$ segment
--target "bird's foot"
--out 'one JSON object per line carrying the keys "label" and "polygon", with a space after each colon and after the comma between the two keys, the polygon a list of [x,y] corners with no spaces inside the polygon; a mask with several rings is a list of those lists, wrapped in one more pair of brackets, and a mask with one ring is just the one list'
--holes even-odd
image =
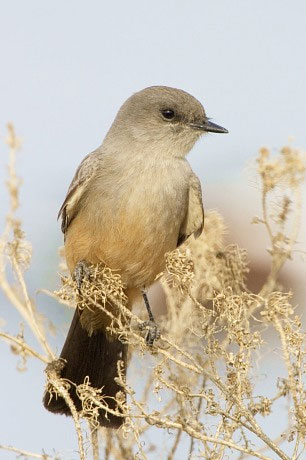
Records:
{"label": "bird's foot", "polygon": [[155,340],[159,339],[161,334],[159,328],[155,322],[150,320],[149,321],[145,321],[140,324],[138,328],[142,331],[145,331],[145,336],[146,344],[150,347],[152,347]]}
{"label": "bird's foot", "polygon": [[87,262],[84,260],[80,260],[77,264],[74,270],[72,278],[76,283],[79,294],[80,293],[83,280],[86,279],[90,279],[91,271],[89,267]]}

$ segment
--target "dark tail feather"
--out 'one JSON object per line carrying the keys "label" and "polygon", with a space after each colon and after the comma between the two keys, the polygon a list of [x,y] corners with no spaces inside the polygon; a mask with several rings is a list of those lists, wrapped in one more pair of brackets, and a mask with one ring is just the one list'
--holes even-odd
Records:
{"label": "dark tail feather", "polygon": [[[116,339],[110,341],[107,337],[105,331],[99,330],[89,337],[86,330],[81,326],[80,319],[80,312],[76,310],[60,357],[66,360],[65,366],[61,372],[61,377],[69,380],[78,385],[84,382],[84,378],[88,375],[91,386],[98,389],[103,387],[102,394],[104,395],[110,409],[116,409],[116,402],[108,397],[115,397],[116,393],[124,390],[114,380],[117,375],[117,361],[122,359],[126,371],[127,345]],[[71,415],[69,408],[62,397],[53,395],[50,400],[50,394],[47,390],[43,399],[44,406],[47,410],[56,413]],[[118,428],[125,420],[121,417],[117,417],[100,409],[99,421],[100,425],[111,428]],[[70,395],[78,411],[82,409],[82,405],[73,385],[70,390]]]}

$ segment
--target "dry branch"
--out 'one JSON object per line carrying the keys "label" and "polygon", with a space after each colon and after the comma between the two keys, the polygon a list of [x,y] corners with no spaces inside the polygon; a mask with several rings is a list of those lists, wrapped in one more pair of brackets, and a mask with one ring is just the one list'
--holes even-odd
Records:
{"label": "dry branch", "polygon": [[[249,291],[245,284],[249,271],[246,251],[234,245],[225,246],[223,239],[225,225],[220,215],[214,212],[207,212],[204,233],[196,240],[191,239],[180,249],[166,255],[166,268],[162,281],[167,300],[167,312],[159,321],[162,327],[161,338],[149,350],[139,327],[142,317],[128,309],[120,276],[102,264],[92,267],[92,277],[83,283],[81,296],[77,292],[74,281],[65,274],[61,275],[62,288],[50,295],[61,303],[89,310],[101,309],[110,317],[110,331],[129,344],[132,355],[127,381],[123,380],[120,361],[118,364],[118,382],[129,396],[127,401],[118,393],[117,398],[118,410],[110,409],[103,397],[103,389],[93,389],[88,378],[75,389],[83,403],[83,410],[78,413],[69,395],[69,387],[75,384],[60,378],[61,361],[57,360],[49,344],[44,322],[28,291],[23,273],[30,264],[31,251],[16,215],[18,210],[20,181],[16,175],[15,164],[19,142],[10,124],[8,139],[10,153],[8,187],[10,198],[10,207],[0,242],[0,286],[12,307],[16,308],[36,338],[43,354],[27,344],[21,333],[16,337],[1,331],[0,335],[24,361],[29,356],[48,364],[46,371],[48,388],[65,399],[71,411],[75,425],[80,458],[89,458],[83,442],[91,434],[93,458],[97,460],[102,453],[107,460],[126,458],[150,459],[151,453],[173,460],[178,456],[185,437],[190,438],[189,458],[222,459],[228,457],[270,459],[270,455],[284,460],[297,459],[302,455],[306,433],[306,414],[303,381],[304,338],[300,320],[291,304],[291,294],[278,291],[278,275],[285,262],[292,258],[298,234],[301,215],[301,187],[305,177],[305,156],[299,149],[284,147],[277,156],[272,156],[268,149],[261,149],[257,161],[257,170],[262,196],[262,216],[254,218],[254,223],[264,225],[270,240],[271,270],[258,294]],[[277,333],[281,352],[280,361],[288,369],[286,378],[279,379],[272,397],[256,393],[254,364],[264,347],[263,333],[268,329]],[[260,417],[270,417],[281,397],[286,399],[289,406],[288,428],[275,439],[262,429]],[[120,431],[97,430],[97,416],[99,408],[126,419]],[[168,435],[166,448],[155,442],[151,427],[167,432],[174,429],[175,437]],[[45,454],[31,454],[13,447],[0,447],[29,457],[49,459]],[[142,372],[135,364],[140,359],[146,372],[140,375],[144,385],[136,389],[134,376]],[[106,309],[107,302],[111,302],[118,310],[115,316]],[[16,284],[9,283],[8,270],[14,273]],[[88,421],[88,433],[82,422],[82,417]]]}

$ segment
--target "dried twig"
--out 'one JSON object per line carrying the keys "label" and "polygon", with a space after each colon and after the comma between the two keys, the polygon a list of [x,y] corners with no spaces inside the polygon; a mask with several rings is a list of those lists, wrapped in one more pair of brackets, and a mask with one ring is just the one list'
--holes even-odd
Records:
{"label": "dried twig", "polygon": [[[118,383],[128,395],[127,402],[119,393],[116,399],[119,409],[109,409],[101,390],[92,388],[88,378],[75,388],[83,403],[82,413],[77,411],[69,395],[69,389],[74,383],[60,378],[61,361],[56,361],[40,317],[28,291],[23,273],[30,262],[30,245],[26,241],[16,214],[18,209],[20,181],[16,175],[15,164],[19,142],[10,124],[8,140],[10,154],[8,187],[10,195],[10,208],[0,242],[0,286],[12,306],[17,309],[37,340],[44,354],[27,344],[21,332],[17,337],[0,331],[0,337],[12,345],[12,349],[24,359],[29,356],[49,364],[46,371],[48,388],[55,398],[58,394],[66,400],[74,421],[81,460],[86,458],[84,440],[86,435],[80,416],[87,418],[94,460],[99,459],[99,447],[103,446],[105,459],[138,458],[149,459],[152,448],[164,458],[174,459],[185,436],[190,438],[189,457],[194,456],[194,442],[198,440],[202,450],[198,455],[207,458],[223,459],[234,452],[242,458],[249,456],[266,460],[272,455],[284,460],[296,459],[301,456],[306,432],[305,396],[303,390],[303,338],[300,321],[290,303],[290,294],[277,291],[278,273],[287,260],[291,258],[298,233],[301,214],[301,185],[305,175],[305,158],[299,150],[287,146],[274,158],[267,149],[261,149],[257,162],[262,194],[262,216],[254,222],[264,225],[270,240],[271,270],[258,295],[251,292],[245,287],[248,270],[246,252],[235,245],[225,246],[223,242],[224,224],[220,215],[210,212],[206,214],[205,233],[196,240],[190,239],[182,248],[166,255],[167,267],[163,282],[169,310],[162,320],[163,334],[150,350],[138,327],[143,320],[127,308],[125,292],[119,275],[102,264],[91,267],[93,276],[82,284],[82,295],[77,294],[75,284],[70,277],[62,276],[62,288],[54,293],[40,290],[68,306],[77,303],[80,309],[101,310],[110,318],[110,331],[129,344],[135,358],[131,360],[130,368],[135,367],[128,375],[128,382],[123,377],[119,361],[118,366]],[[262,331],[268,328],[277,332],[282,353],[280,360],[287,368],[287,378],[279,380],[274,396],[257,395],[254,380],[253,362],[260,355],[263,344]],[[288,400],[290,416],[287,429],[274,440],[262,428],[258,414],[268,418],[275,408],[275,402],[284,397]],[[96,430],[98,408],[126,419],[119,431]],[[165,448],[146,441],[150,439],[152,428],[176,431],[173,443]],[[140,392],[132,377],[139,373],[139,359],[143,359],[142,367],[146,367]],[[11,451],[36,458],[52,458],[42,454],[33,454],[11,447]],[[291,458],[285,442],[280,449],[279,439],[294,441]],[[18,288],[11,284],[7,275],[8,269],[14,273]],[[116,316],[106,308],[108,301],[117,308]],[[273,195],[276,190],[278,202],[276,209]]]}

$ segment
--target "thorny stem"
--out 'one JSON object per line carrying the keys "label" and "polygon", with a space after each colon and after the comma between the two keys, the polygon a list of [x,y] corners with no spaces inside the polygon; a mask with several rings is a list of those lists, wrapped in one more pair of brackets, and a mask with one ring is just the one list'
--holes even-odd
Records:
{"label": "thorny stem", "polygon": [[[198,421],[200,414],[203,400],[204,399],[200,397],[198,400],[197,411],[196,417],[196,421]],[[190,447],[188,457],[188,459],[191,459],[194,447],[194,438],[191,438]],[[202,391],[204,391],[206,378],[207,377],[203,376]]]}
{"label": "thorny stem", "polygon": [[49,363],[49,359],[43,356],[37,352],[31,347],[22,340],[5,333],[1,332],[0,333],[0,337],[2,337],[8,341],[10,341],[14,343],[19,346],[22,350],[26,350],[28,353],[37,358],[41,361],[47,364]]}
{"label": "thorny stem", "polygon": [[9,163],[8,167],[9,173],[9,178],[7,185],[9,191],[10,203],[10,210],[6,220],[6,225],[3,233],[0,239],[0,285],[4,293],[10,301],[24,318],[44,350],[45,350],[50,360],[54,359],[55,356],[45,338],[45,334],[37,322],[37,318],[33,310],[33,306],[28,294],[23,275],[15,256],[11,255],[11,261],[24,297],[24,303],[20,300],[8,282],[5,271],[5,250],[9,237],[10,232],[14,229],[15,217],[15,213],[19,206],[19,189],[20,181],[16,174],[16,154],[20,144],[20,140],[16,137],[13,125],[9,123],[7,142],[10,148],[9,153]]}
{"label": "thorny stem", "polygon": [[[299,403],[298,399],[298,395],[297,388],[294,378],[294,370],[290,358],[290,354],[288,348],[288,343],[283,326],[280,320],[275,316],[274,321],[275,327],[280,336],[282,347],[283,354],[287,369],[288,374],[288,378],[290,383],[291,394],[293,401],[295,409],[295,417],[297,420],[304,420],[304,424],[306,425],[305,419],[301,409],[302,403]],[[297,454],[299,446],[300,438],[300,433],[298,432],[295,446],[293,460]],[[299,376],[299,385],[302,390],[303,387],[302,377],[301,373],[302,363],[300,362],[298,378]],[[300,360],[300,355],[296,358]]]}
{"label": "thorny stem", "polygon": [[[138,419],[145,419],[147,423],[153,426],[155,425],[170,429],[171,428],[178,429],[184,431],[191,436],[205,443],[206,442],[223,445],[263,460],[271,460],[271,458],[256,452],[251,449],[244,448],[230,441],[218,438],[207,436],[189,426],[188,424],[180,422],[173,422],[168,418],[163,419],[155,415],[146,413],[143,409],[142,405],[136,401],[132,393],[125,387],[132,400],[134,405],[140,410],[141,414],[130,414],[129,412],[125,412],[126,408],[121,407],[122,413],[113,410],[94,398],[93,401],[96,405],[98,407],[113,415]],[[291,460],[280,451],[279,457],[285,460]],[[254,431],[257,435],[259,433]],[[271,443],[269,445],[271,448]]]}
{"label": "thorny stem", "polygon": [[[220,434],[224,428],[224,423],[223,419],[221,419],[217,427],[215,434],[216,437],[219,437]],[[222,458],[222,455],[225,448],[225,446],[220,446],[220,450],[223,452],[220,452],[219,458]],[[212,452],[212,458],[215,454],[216,456],[218,446],[216,445]],[[226,414],[229,413],[232,408],[233,404],[231,403],[227,405],[229,406],[226,412]],[[225,416],[227,420],[229,418]],[[233,419],[230,420],[234,421]],[[236,425],[236,420],[235,423]],[[232,425],[234,425],[233,423]]]}
{"label": "thorny stem", "polygon": [[[55,358],[55,356],[46,341],[43,334],[40,329],[35,318],[33,322],[32,320],[33,317],[29,310],[28,306],[27,306],[22,302],[20,300],[11,287],[7,281],[4,273],[3,266],[0,262],[0,285],[4,293],[12,305],[14,305],[20,314],[25,320],[29,326],[39,342],[48,354],[49,361]],[[44,338],[41,340],[42,336]]]}
{"label": "thorny stem", "polygon": [[[178,360],[165,350],[159,349],[160,353],[164,354],[167,358],[178,364],[195,372],[201,374],[205,373],[206,377],[210,379],[226,396],[229,400],[233,400],[238,407],[245,418],[247,419],[251,426],[249,428],[260,438],[273,450],[284,460],[288,460],[288,458],[282,451],[279,447],[275,445],[271,439],[264,433],[248,410],[236,396],[228,391],[225,385],[221,382],[220,378],[212,376],[208,373],[200,366],[195,367],[179,360]],[[114,318],[112,314],[104,307],[96,302],[90,296],[86,299],[89,300],[111,317],[114,321],[118,321],[118,318]],[[125,313],[129,316],[133,316],[129,310],[125,307],[123,309]],[[111,301],[120,305],[118,305],[121,310],[123,306],[114,298]],[[167,341],[169,345],[173,345],[168,339]],[[133,336],[138,334],[132,333]],[[111,409],[107,411],[112,412]]]}
{"label": "thorny stem", "polygon": [[52,457],[44,453],[45,454],[39,454],[27,451],[23,449],[19,449],[11,446],[4,445],[0,445],[0,449],[16,453],[17,455],[18,453],[18,459],[20,456],[28,458],[32,458],[44,460],[51,460],[55,458],[53,457]]}
{"label": "thorny stem", "polygon": [[[161,425],[164,427],[180,428],[190,435],[204,442],[214,442],[229,446],[230,444],[234,447],[234,444],[228,441],[221,440],[204,435],[200,433],[187,424],[184,423],[172,422],[167,418],[162,420],[158,417],[152,414],[148,414],[144,411],[143,407],[135,398],[133,393],[124,383],[121,378],[121,384],[125,389],[128,394],[129,394],[134,405],[138,408],[149,424],[157,425]],[[231,399],[236,403],[244,417],[248,420],[251,425],[251,430],[268,445],[273,450],[278,454],[281,459],[286,460],[290,460],[288,456],[280,449],[273,442],[262,430],[258,425],[255,419],[237,398],[234,394]],[[251,453],[259,458],[267,459],[269,457],[262,456],[258,456],[257,453],[250,449],[244,449],[235,445],[236,448],[242,452]],[[226,387],[221,384],[225,393],[227,393]],[[231,397],[230,392],[226,396]],[[210,440],[214,438],[214,441]]]}
{"label": "thorny stem", "polygon": [[56,373],[56,371],[52,369],[52,362],[50,367],[46,369],[46,372],[48,379],[49,384],[52,385],[58,394],[63,397],[69,408],[74,422],[78,440],[79,451],[80,455],[80,460],[86,460],[83,437],[80,422],[79,416],[76,409],[74,404],[69,394],[69,393]]}
{"label": "thorny stem", "polygon": [[18,280],[22,289],[23,294],[25,303],[24,302],[23,310],[27,309],[26,310],[29,316],[28,323],[32,330],[34,334],[37,338],[42,347],[47,353],[50,360],[54,360],[55,356],[45,337],[45,335],[38,324],[37,319],[35,315],[33,310],[33,306],[28,294],[25,282],[21,271],[17,261],[15,257],[12,257],[12,264]]}
{"label": "thorny stem", "polygon": [[[223,384],[220,378],[212,375],[200,366],[193,366],[177,359],[167,351],[159,347],[159,353],[163,355],[181,367],[184,367],[198,374],[204,375],[218,387],[226,397],[228,400],[232,400],[240,410],[242,414],[250,424],[252,431],[268,445],[274,451],[278,454],[281,459],[286,460],[290,460],[279,447],[275,445],[271,439],[266,435],[257,423],[255,419],[237,396],[229,391],[225,384]],[[115,321],[121,323],[106,307],[99,304],[92,297],[84,295],[85,297],[95,306],[103,311]],[[111,302],[118,306],[128,317],[136,317],[128,309],[118,302],[115,297],[110,296]],[[164,337],[160,338],[182,353],[181,349]],[[129,333],[134,336],[139,337],[136,333],[130,331]],[[140,321],[138,317],[135,318]]]}
{"label": "thorny stem", "polygon": [[297,460],[298,456],[299,443],[300,443],[302,436],[300,432],[299,434],[298,432],[296,441],[295,445],[294,450],[292,457],[292,460]]}
{"label": "thorny stem", "polygon": [[[146,414],[143,409],[130,393],[130,395],[134,404],[139,408],[146,420],[148,424],[155,425],[155,424],[164,426],[163,427],[180,429],[184,431],[191,436],[203,442],[210,442],[216,444],[220,444],[234,449],[254,456],[263,460],[271,460],[270,458],[263,455],[259,454],[251,449],[242,448],[242,447],[230,441],[225,441],[225,440],[204,435],[197,431],[187,424],[182,422],[173,422],[167,418],[162,420],[159,418],[151,414]],[[282,458],[286,458],[286,460],[290,459],[287,457],[280,457]]]}
{"label": "thorny stem", "polygon": [[180,439],[182,434],[182,430],[180,429],[178,429],[176,434],[174,442],[170,452],[167,458],[167,460],[173,460],[174,458],[175,453],[179,445]]}
{"label": "thorny stem", "polygon": [[98,433],[98,429],[94,424],[89,421],[89,427],[91,435],[91,442],[93,454],[93,460],[99,460],[99,446]]}
{"label": "thorny stem", "polygon": [[280,251],[275,244],[273,231],[269,221],[267,199],[267,193],[264,188],[262,195],[262,205],[263,221],[266,227],[270,240],[273,251],[272,250],[271,267],[270,272],[258,295],[263,298],[267,297],[274,290],[277,279],[277,276],[287,259],[290,257],[293,247],[296,242],[300,226],[301,216],[301,190],[299,188],[294,190],[296,206],[295,208],[294,221],[291,234],[290,235],[287,250],[280,253]]}

